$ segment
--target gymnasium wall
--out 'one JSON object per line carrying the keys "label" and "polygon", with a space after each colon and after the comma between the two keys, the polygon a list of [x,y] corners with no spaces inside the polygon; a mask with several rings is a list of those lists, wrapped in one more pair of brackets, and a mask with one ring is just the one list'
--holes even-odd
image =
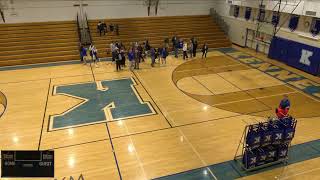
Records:
{"label": "gymnasium wall", "polygon": [[[6,7],[4,11],[7,23],[37,22],[53,21],[74,20],[79,9],[79,7],[74,7],[74,4],[78,4],[79,0],[6,0],[0,2]],[[138,17],[143,17],[148,16],[147,11],[147,7],[144,3],[144,0],[83,0],[84,3],[89,5],[85,8],[89,19],[115,18]],[[158,11],[158,16],[192,15],[198,15],[209,14],[209,10],[215,5],[214,0],[160,0]],[[154,15],[154,10],[152,9],[150,13]],[[1,20],[0,23],[4,23]]]}
{"label": "gymnasium wall", "polygon": [[[309,33],[310,27],[305,27],[305,22],[307,21],[311,22],[313,17],[305,16],[305,12],[306,10],[310,11],[313,10],[317,12],[317,16],[320,17],[320,1],[302,1],[294,12],[294,14],[302,15],[300,17],[298,28],[292,33],[288,28],[288,24],[289,20],[287,18],[293,9],[294,0],[290,0],[288,5],[282,5],[283,11],[289,13],[282,13],[280,19],[280,23],[278,24],[283,24],[282,29],[278,32],[277,36],[281,37],[302,43],[313,46],[320,47],[320,36],[314,37]],[[256,0],[251,0],[233,1],[233,5],[234,3],[240,6],[239,18],[235,18],[232,14],[230,16],[230,4],[225,0],[217,0],[214,9],[222,16],[225,21],[229,26],[229,36],[232,42],[242,46],[246,45],[245,44],[246,29],[256,29],[256,22],[250,20],[248,21],[244,19],[245,7],[249,7],[258,8],[260,1]],[[273,25],[263,25],[261,30],[272,34],[273,30]],[[266,10],[271,10],[277,3],[273,1],[269,1],[265,4],[266,6]],[[257,17],[258,13],[258,9],[253,9],[251,16]],[[272,17],[271,11],[266,11],[266,17],[269,17],[270,22]]]}

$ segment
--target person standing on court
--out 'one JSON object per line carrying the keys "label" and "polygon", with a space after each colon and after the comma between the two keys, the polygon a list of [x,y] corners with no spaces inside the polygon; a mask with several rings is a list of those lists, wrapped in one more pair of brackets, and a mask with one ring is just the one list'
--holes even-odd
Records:
{"label": "person standing on court", "polygon": [[92,61],[94,61],[94,56],[93,52],[94,48],[95,48],[93,44],[90,44],[89,49],[89,51]]}
{"label": "person standing on court", "polygon": [[142,62],[144,62],[143,51],[143,47],[141,45],[140,43],[137,49],[138,51],[138,57],[139,55],[138,59],[139,57],[139,63]]}
{"label": "person standing on court", "polygon": [[[159,57],[159,53],[157,48],[154,48],[155,54],[155,60]],[[156,62],[155,61],[155,63],[156,63]]]}
{"label": "person standing on court", "polygon": [[115,56],[116,62],[116,71],[120,71],[121,69],[121,63],[122,57],[118,48],[116,52],[115,51],[116,58]]}
{"label": "person standing on court", "polygon": [[148,40],[146,40],[145,45],[145,51],[146,55],[150,53],[149,52],[151,49],[151,47]]}
{"label": "person standing on court", "polygon": [[290,107],[291,104],[289,99],[287,95],[284,95],[284,96],[280,103],[278,108],[276,110],[276,114],[279,119],[281,119],[288,116],[288,114]]}
{"label": "person standing on court", "polygon": [[121,66],[123,67],[127,66],[125,64],[126,59],[125,54],[125,50],[123,46],[119,46],[121,47],[120,53],[121,57]]}
{"label": "person standing on court", "polygon": [[197,40],[193,37],[193,57],[196,57],[197,50],[198,46],[198,44]]}
{"label": "person standing on court", "polygon": [[162,57],[162,49],[164,48],[161,47],[161,43],[157,51],[158,53],[158,59],[159,65]]}
{"label": "person standing on court", "polygon": [[134,57],[135,61],[134,59],[135,62],[134,69],[139,69],[139,65],[140,61],[139,53],[137,48],[134,48]]}
{"label": "person standing on court", "polygon": [[128,54],[129,64],[129,70],[131,70],[132,71],[134,67],[135,58],[134,55],[134,50],[132,49],[131,48]]}
{"label": "person standing on court", "polygon": [[183,47],[183,60],[184,60],[188,59],[187,50],[188,50],[188,46],[187,42],[184,42]]}
{"label": "person standing on court", "polygon": [[171,42],[172,42],[173,49],[175,49],[176,45],[176,44],[178,40],[176,35],[175,34],[172,38]]}
{"label": "person standing on court", "polygon": [[115,42],[111,42],[110,46],[110,50],[112,55],[112,60],[114,63],[115,59],[116,54],[115,56],[116,47],[114,43]]}
{"label": "person standing on court", "polygon": [[164,46],[162,49],[161,58],[163,66],[164,65],[166,65],[166,60],[168,53],[167,54],[167,50]]}
{"label": "person standing on court", "polygon": [[81,60],[85,65],[86,63],[87,49],[82,45],[81,44],[80,56],[81,58]]}
{"label": "person standing on court", "polygon": [[96,67],[97,65],[98,60],[99,62],[98,53],[97,55],[98,51],[94,45],[92,44],[90,47],[90,54],[92,58],[92,60],[95,65]]}
{"label": "person standing on court", "polygon": [[202,46],[202,51],[203,55],[202,53],[202,60],[204,56],[206,59],[208,51],[208,47],[207,43],[204,43],[203,48]]}
{"label": "person standing on court", "polygon": [[182,39],[179,39],[179,49],[182,49],[183,47],[183,45],[184,43]]}
{"label": "person standing on court", "polygon": [[192,40],[190,40],[189,47],[190,58],[194,57],[193,56],[193,44]]}
{"label": "person standing on court", "polygon": [[178,58],[179,52],[179,42],[176,40],[175,44],[174,47],[175,45],[174,50],[175,54],[175,58]]}
{"label": "person standing on court", "polygon": [[156,56],[155,58],[156,54],[155,49],[151,47],[150,53],[151,61],[151,66],[154,67],[155,61]]}

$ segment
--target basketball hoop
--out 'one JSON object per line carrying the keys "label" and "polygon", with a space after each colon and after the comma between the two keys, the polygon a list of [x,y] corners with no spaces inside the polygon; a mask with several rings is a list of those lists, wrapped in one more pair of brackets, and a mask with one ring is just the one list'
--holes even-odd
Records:
{"label": "basketball hoop", "polygon": [[159,0],[143,0],[142,3],[143,1],[143,5],[147,7],[148,11],[148,15],[149,17],[151,13],[151,9],[155,8],[154,9],[154,15],[157,15],[158,8],[159,2]]}
{"label": "basketball hoop", "polygon": [[157,1],[158,0],[143,0],[143,5],[148,7],[155,6]]}

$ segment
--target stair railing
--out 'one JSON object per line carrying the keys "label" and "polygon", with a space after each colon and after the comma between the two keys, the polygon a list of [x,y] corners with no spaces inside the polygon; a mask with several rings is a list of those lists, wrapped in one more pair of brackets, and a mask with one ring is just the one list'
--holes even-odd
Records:
{"label": "stair railing", "polygon": [[214,8],[211,8],[210,11],[211,16],[220,27],[225,33],[227,36],[229,32],[229,26],[224,20],[221,16],[221,15],[218,14]]}

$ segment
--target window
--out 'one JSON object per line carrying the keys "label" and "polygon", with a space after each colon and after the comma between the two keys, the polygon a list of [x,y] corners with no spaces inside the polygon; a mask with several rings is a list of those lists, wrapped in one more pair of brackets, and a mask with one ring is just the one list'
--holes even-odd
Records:
{"label": "window", "polygon": [[299,16],[297,15],[291,15],[291,17],[289,23],[289,28],[291,31],[295,31],[297,29],[299,21]]}
{"label": "window", "polygon": [[310,31],[314,37],[315,36],[318,35],[320,31],[320,18],[313,18],[312,21],[310,28]]}
{"label": "window", "polygon": [[236,5],[235,7],[234,5],[234,17],[238,17],[239,15],[239,13],[240,7]]}
{"label": "window", "polygon": [[248,20],[250,19],[251,15],[252,8],[248,7],[246,7],[245,15],[245,19]]}
{"label": "window", "polygon": [[280,18],[280,14],[276,11],[273,12],[272,20],[272,24],[274,25],[278,25],[279,23]]}

